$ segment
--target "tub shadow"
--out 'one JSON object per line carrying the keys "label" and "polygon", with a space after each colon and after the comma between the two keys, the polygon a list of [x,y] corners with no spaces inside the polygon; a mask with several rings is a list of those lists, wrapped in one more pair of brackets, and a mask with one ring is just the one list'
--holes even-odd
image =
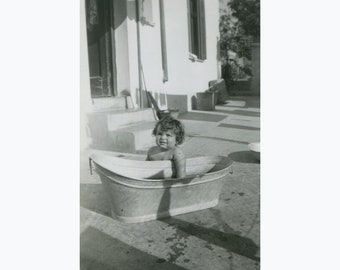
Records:
{"label": "tub shadow", "polygon": [[261,162],[257,159],[256,159],[251,151],[237,151],[239,152],[234,152],[229,154],[228,157],[232,159],[232,160],[236,162],[247,163],[251,163],[258,164]]}
{"label": "tub shadow", "polygon": [[148,253],[131,246],[101,231],[93,227],[88,227],[80,236],[80,270],[114,270],[155,269],[185,269],[177,265],[167,262],[166,259],[161,258],[148,254]]}
{"label": "tub shadow", "polygon": [[207,228],[191,223],[171,217],[162,220],[162,222],[166,223],[172,227],[176,230],[178,234],[183,236],[183,232],[189,236],[194,236],[208,242],[209,243],[223,248],[230,252],[246,257],[255,261],[260,261],[260,259],[257,255],[259,248],[250,238],[244,237],[239,235],[235,233],[227,232],[223,232],[212,229]]}
{"label": "tub shadow", "polygon": [[80,187],[80,206],[89,210],[105,216],[111,217],[111,213],[109,201],[103,189],[102,184],[81,184]]}

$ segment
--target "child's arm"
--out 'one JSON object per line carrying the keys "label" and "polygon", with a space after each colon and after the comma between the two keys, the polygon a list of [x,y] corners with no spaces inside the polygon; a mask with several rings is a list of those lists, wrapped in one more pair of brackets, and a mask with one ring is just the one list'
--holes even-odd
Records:
{"label": "child's arm", "polygon": [[150,157],[150,149],[149,149],[147,154],[146,161],[150,161],[151,160]]}
{"label": "child's arm", "polygon": [[146,161],[151,161],[155,159],[151,157],[156,153],[157,147],[152,147],[148,150],[147,155]]}
{"label": "child's arm", "polygon": [[173,159],[175,164],[177,175],[176,173],[176,178],[181,178],[186,176],[186,170],[185,172],[186,165],[186,161],[185,156],[183,152],[180,148],[176,148]]}

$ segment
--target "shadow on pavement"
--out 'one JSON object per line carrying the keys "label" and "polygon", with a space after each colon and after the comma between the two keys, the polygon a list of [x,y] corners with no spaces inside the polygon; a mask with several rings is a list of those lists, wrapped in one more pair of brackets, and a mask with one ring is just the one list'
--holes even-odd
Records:
{"label": "shadow on pavement", "polygon": [[236,115],[247,116],[256,117],[260,117],[260,113],[259,112],[255,112],[242,110],[230,110],[216,109],[215,112],[218,112],[227,114]]}
{"label": "shadow on pavement", "polygon": [[258,131],[261,129],[257,127],[244,126],[242,125],[228,124],[222,123],[217,126],[219,127],[232,128],[237,129],[250,130],[254,130]]}
{"label": "shadow on pavement", "polygon": [[[222,115],[211,114],[202,112],[185,112],[187,113],[180,114],[178,118],[180,120],[192,120],[201,121],[214,122],[218,122],[226,118],[226,116]],[[216,111],[212,111],[210,112],[214,112]]]}
{"label": "shadow on pavement", "polygon": [[229,154],[228,156],[234,161],[236,162],[247,163],[252,163],[259,164],[260,162],[256,159],[251,151],[237,151],[239,152],[234,152]]}
{"label": "shadow on pavement", "polygon": [[177,265],[167,262],[165,259],[156,257],[129,245],[93,227],[89,227],[80,235],[80,270],[119,270],[156,269],[154,270],[163,269],[185,269]]}
{"label": "shadow on pavement", "polygon": [[207,228],[200,226],[181,220],[173,218],[167,218],[160,220],[163,222],[168,224],[172,227],[177,230],[177,235],[183,235],[183,231],[186,234],[197,237],[208,242],[210,244],[216,245],[221,247],[229,251],[256,261],[260,261],[260,258],[256,256],[259,250],[258,246],[249,238],[241,236],[235,233],[223,232],[212,229]]}

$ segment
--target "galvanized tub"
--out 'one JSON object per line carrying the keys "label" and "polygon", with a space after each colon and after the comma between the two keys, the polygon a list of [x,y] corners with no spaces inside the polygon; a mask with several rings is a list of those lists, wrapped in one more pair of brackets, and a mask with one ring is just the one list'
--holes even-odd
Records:
{"label": "galvanized tub", "polygon": [[90,163],[94,163],[96,172],[99,174],[101,181],[106,192],[109,196],[112,216],[122,222],[131,223],[142,222],[186,213],[213,207],[217,205],[223,184],[227,180],[228,174],[232,172],[231,166],[232,162],[230,158],[219,156],[211,156],[188,158],[186,162],[186,170],[187,176],[183,178],[170,178],[172,174],[172,166],[171,161],[147,161],[135,160],[102,154],[93,154],[90,158]]}

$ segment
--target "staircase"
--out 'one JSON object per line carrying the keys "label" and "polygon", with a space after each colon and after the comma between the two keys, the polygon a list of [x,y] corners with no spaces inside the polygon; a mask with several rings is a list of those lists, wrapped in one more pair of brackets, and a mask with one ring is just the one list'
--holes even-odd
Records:
{"label": "staircase", "polygon": [[150,107],[146,109],[108,109],[91,113],[88,117],[90,136],[92,139],[92,143],[91,148],[109,151],[113,151],[129,153],[136,153],[145,152],[145,150],[153,145],[155,140],[152,135],[152,131],[156,123],[156,119],[153,111]]}

